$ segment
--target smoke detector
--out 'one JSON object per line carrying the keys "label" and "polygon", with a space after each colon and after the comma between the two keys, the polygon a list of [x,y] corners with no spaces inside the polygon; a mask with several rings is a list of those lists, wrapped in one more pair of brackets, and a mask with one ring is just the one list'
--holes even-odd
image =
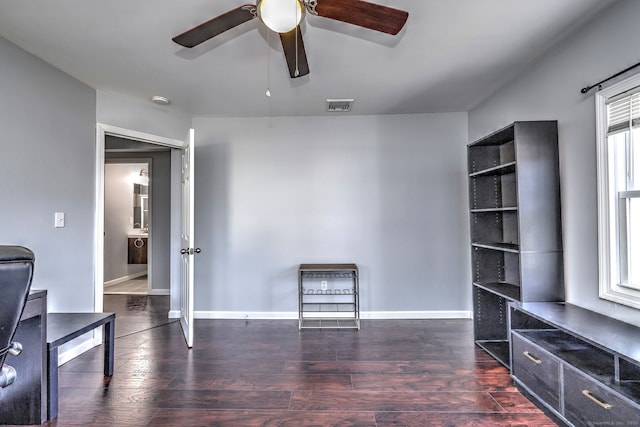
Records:
{"label": "smoke detector", "polygon": [[163,96],[156,95],[151,98],[151,100],[152,102],[159,105],[169,105],[171,101],[167,98]]}
{"label": "smoke detector", "polygon": [[354,99],[326,99],[327,112],[350,112],[354,101]]}

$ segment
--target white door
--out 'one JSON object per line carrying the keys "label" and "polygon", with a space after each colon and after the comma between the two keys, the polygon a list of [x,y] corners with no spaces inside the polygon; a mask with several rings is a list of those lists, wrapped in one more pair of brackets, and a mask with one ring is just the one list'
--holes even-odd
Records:
{"label": "white door", "polygon": [[199,248],[194,248],[194,200],[193,196],[194,188],[194,130],[191,128],[186,139],[182,156],[181,198],[182,202],[181,227],[181,270],[180,299],[180,321],[188,348],[193,347],[193,328],[194,306],[193,300],[194,292],[194,255],[200,252]]}

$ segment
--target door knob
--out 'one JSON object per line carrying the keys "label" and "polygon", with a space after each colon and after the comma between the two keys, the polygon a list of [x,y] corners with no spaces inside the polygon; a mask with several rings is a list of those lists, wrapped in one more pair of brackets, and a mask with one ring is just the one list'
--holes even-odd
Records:
{"label": "door knob", "polygon": [[199,248],[194,248],[196,249],[190,248],[186,249],[181,249],[180,252],[182,254],[189,254],[191,255],[195,253],[201,253],[201,249]]}

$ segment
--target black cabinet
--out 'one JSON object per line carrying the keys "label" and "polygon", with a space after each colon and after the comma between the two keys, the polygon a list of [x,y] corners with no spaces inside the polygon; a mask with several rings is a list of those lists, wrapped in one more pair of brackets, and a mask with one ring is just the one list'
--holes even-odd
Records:
{"label": "black cabinet", "polygon": [[550,303],[510,303],[510,318],[512,346],[512,376],[517,385],[525,390],[541,406],[549,410],[562,421],[570,425],[581,426],[614,425],[636,425],[640,419],[640,328],[570,304]]}
{"label": "black cabinet", "polygon": [[514,123],[467,146],[469,182],[470,230],[473,290],[474,325],[476,343],[506,366],[510,366],[509,355],[509,327],[507,317],[508,302],[545,301],[564,301],[563,270],[557,136],[557,121],[531,121]]}
{"label": "black cabinet", "polygon": [[144,237],[139,237],[135,238],[129,237],[128,240],[128,264],[147,264],[148,260],[148,238]]}
{"label": "black cabinet", "polygon": [[46,334],[47,292],[42,290],[31,291],[26,304],[17,330],[13,340],[22,344],[23,350],[21,354],[17,356],[7,355],[5,363],[15,368],[17,374],[15,382],[4,389],[0,388],[0,425],[17,425],[40,424],[47,421],[47,394],[46,379],[47,369]]}

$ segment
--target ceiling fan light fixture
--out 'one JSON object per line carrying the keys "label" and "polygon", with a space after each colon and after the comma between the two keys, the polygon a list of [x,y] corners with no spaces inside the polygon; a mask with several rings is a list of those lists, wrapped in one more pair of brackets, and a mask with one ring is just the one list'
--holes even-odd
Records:
{"label": "ceiling fan light fixture", "polygon": [[257,5],[257,12],[259,17],[266,26],[273,31],[279,33],[288,33],[298,26],[304,16],[305,8],[300,0],[258,0]]}

